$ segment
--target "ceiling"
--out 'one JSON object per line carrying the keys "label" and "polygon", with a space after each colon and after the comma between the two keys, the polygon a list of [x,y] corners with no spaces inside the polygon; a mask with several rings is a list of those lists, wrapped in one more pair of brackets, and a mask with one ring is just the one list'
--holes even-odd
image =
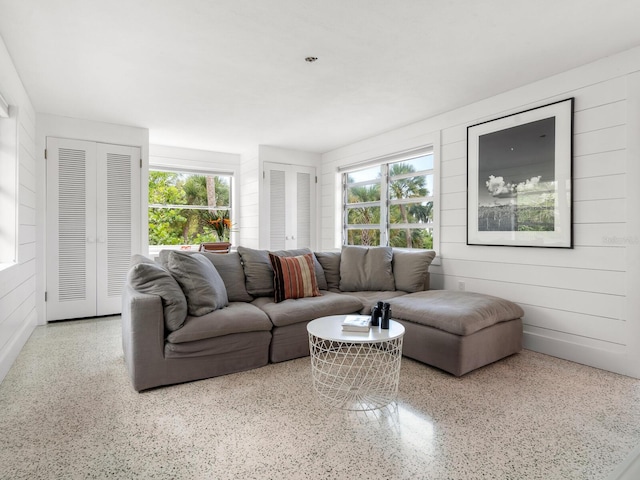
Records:
{"label": "ceiling", "polygon": [[[454,0],[172,0],[0,0],[0,32],[37,112],[149,128],[151,143],[234,153],[241,153],[260,144],[313,152],[324,152],[486,98],[635,46],[640,45],[640,0]],[[315,63],[305,62],[307,56],[319,57]]]}

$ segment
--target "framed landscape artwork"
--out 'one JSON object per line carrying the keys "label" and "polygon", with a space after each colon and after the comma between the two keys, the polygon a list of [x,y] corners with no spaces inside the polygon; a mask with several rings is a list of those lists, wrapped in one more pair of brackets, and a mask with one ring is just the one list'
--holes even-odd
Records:
{"label": "framed landscape artwork", "polygon": [[572,139],[574,98],[566,100],[467,127],[467,169],[468,173],[467,222],[467,245],[488,245],[572,248]]}

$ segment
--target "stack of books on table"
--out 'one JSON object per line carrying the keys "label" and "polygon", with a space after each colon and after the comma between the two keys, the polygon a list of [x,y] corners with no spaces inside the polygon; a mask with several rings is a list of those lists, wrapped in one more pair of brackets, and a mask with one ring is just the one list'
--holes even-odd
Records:
{"label": "stack of books on table", "polygon": [[358,315],[347,315],[342,323],[342,330],[348,332],[368,332],[370,328],[371,324],[371,320],[370,316]]}

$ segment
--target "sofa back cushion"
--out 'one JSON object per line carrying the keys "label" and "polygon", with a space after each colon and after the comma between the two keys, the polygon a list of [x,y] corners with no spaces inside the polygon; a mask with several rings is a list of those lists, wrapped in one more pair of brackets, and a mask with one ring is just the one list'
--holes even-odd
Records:
{"label": "sofa back cushion", "polygon": [[323,268],[327,284],[327,290],[339,290],[340,286],[340,269],[341,251],[335,252],[315,252],[315,256],[322,267]]}
{"label": "sofa back cushion", "polygon": [[[240,255],[236,252],[231,252],[223,254],[208,252],[183,251],[182,254],[197,254],[205,256],[214,266],[222,279],[226,288],[229,302],[250,302],[254,299],[247,291],[245,285],[245,276]],[[168,261],[169,255],[173,250],[166,249],[160,251],[159,256],[157,261],[168,270]]]}
{"label": "sofa back cushion", "polygon": [[165,326],[167,330],[174,331],[181,328],[187,316],[187,303],[186,298],[180,286],[171,274],[160,265],[144,257],[136,255],[132,259],[132,266],[128,273],[128,283],[135,290],[140,292],[160,296],[163,308]]}
{"label": "sofa back cushion", "polygon": [[255,297],[268,296],[272,296],[274,291],[273,282],[273,270],[270,263],[267,250],[259,250],[238,246],[237,250],[240,255],[245,278],[245,285],[248,293]]}
{"label": "sofa back cushion", "polygon": [[308,253],[304,255],[290,257],[282,256],[278,256],[270,253],[269,256],[274,272],[274,298],[275,302],[281,302],[287,299],[293,299],[320,296],[317,283],[314,265],[314,257],[313,253]]}
{"label": "sofa back cushion", "polygon": [[340,258],[340,291],[391,291],[396,290],[392,266],[393,251],[391,247],[377,247],[343,246]]}
{"label": "sofa back cushion", "polygon": [[435,251],[431,250],[405,249],[401,249],[393,248],[393,271],[396,289],[411,293],[422,291],[428,289],[428,273],[429,267],[435,256]]}
{"label": "sofa back cushion", "polygon": [[204,256],[200,254],[189,254],[173,250],[168,257],[169,270],[181,287],[187,300],[188,314],[194,316],[200,316],[229,305],[225,284],[212,263]]}
{"label": "sofa back cushion", "polygon": [[245,276],[240,255],[236,252],[230,252],[226,254],[219,254],[208,252],[199,252],[203,255],[212,263],[224,282],[227,292],[229,302],[250,302],[254,299],[247,291],[245,284]]}
{"label": "sofa back cushion", "polygon": [[[248,293],[255,297],[270,296],[274,296],[274,272],[269,257],[269,253],[279,256],[297,256],[312,253],[308,248],[276,251],[270,252],[266,250],[260,250],[239,246],[237,250],[241,257],[245,276],[245,285]],[[326,290],[327,286],[326,281],[322,267],[314,256],[314,267],[316,274],[316,278],[319,290]]]}

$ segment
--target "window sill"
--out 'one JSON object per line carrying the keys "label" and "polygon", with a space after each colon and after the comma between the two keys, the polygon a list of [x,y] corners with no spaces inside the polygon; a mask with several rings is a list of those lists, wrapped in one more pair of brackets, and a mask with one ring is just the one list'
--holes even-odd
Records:
{"label": "window sill", "polygon": [[197,245],[152,245],[148,246],[148,256],[152,258],[158,257],[161,250],[191,251],[198,251],[200,247],[198,243]]}
{"label": "window sill", "polygon": [[3,263],[0,263],[0,272],[7,270],[14,266],[18,265],[18,263],[16,262],[7,262]]}

